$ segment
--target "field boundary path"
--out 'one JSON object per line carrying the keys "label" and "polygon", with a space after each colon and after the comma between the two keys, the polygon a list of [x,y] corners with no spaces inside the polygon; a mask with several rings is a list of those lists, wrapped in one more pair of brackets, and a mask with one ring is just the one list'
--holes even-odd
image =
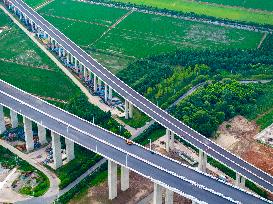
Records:
{"label": "field boundary path", "polygon": [[95,22],[87,21],[83,20],[70,18],[61,16],[57,16],[45,13],[40,13],[41,15],[46,16],[47,16],[60,19],[71,21],[76,22],[84,23],[88,24],[92,24],[104,27],[110,27],[107,25],[102,24]]}
{"label": "field boundary path", "polygon": [[263,35],[259,44],[257,48],[259,49],[266,38],[267,37],[267,33],[263,33],[265,34]]}
{"label": "field boundary path", "polygon": [[40,5],[39,5],[33,9],[35,10],[33,11],[36,11],[47,5],[52,2],[56,0],[49,0],[45,2]]}
{"label": "field boundary path", "polygon": [[42,66],[35,66],[27,63],[23,63],[8,59],[2,58],[0,58],[0,61],[11,63],[13,63],[19,65],[27,66],[33,68],[40,69],[44,69],[49,71],[53,71],[53,72],[55,71],[49,68],[50,67]]}
{"label": "field boundary path", "polygon": [[[55,174],[53,173],[48,169],[33,159],[28,156],[28,155],[23,153],[17,149],[2,140],[0,140],[0,145],[9,150],[18,156],[22,159],[26,161],[34,167],[45,174],[48,178],[50,182],[50,186],[48,190],[42,197],[43,200],[51,199],[51,198],[56,196],[58,194],[59,190],[59,180]],[[31,198],[25,198],[28,200],[16,202],[19,203],[40,203],[37,201],[41,199],[41,197],[36,197],[38,198],[33,197]]]}
{"label": "field boundary path", "polygon": [[131,10],[124,15],[120,18],[112,25],[98,38],[92,43],[88,47],[93,45],[98,41],[109,32],[114,28],[126,18],[136,10],[134,9]]}

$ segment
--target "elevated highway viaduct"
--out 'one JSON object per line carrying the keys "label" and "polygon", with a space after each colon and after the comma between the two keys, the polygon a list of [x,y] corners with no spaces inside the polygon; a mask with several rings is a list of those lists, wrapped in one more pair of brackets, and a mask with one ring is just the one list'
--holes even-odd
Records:
{"label": "elevated highway viaduct", "polygon": [[[54,162],[56,168],[60,167],[62,160],[61,156],[60,137],[64,137],[68,145],[67,153],[70,155],[69,151],[73,151],[74,142],[86,148],[99,154],[108,159],[108,175],[109,197],[111,200],[117,196],[117,164],[121,165],[121,187],[124,192],[129,188],[129,169],[152,180],[155,184],[154,199],[154,203],[158,204],[162,202],[162,192],[163,186],[166,190],[166,203],[172,203],[173,199],[173,191],[189,198],[196,202],[205,203],[267,203],[267,201],[257,196],[225,183],[219,181],[205,173],[194,169],[137,144],[128,145],[123,138],[75,116],[52,105],[44,101],[0,80],[0,129],[2,133],[5,129],[3,114],[3,107],[10,108],[12,115],[12,124],[19,125],[14,122],[18,119],[17,114],[23,115],[24,121],[25,140],[28,145],[32,144],[33,139],[31,123],[33,121],[40,127],[49,129],[51,131]],[[75,157],[71,155],[71,160]]]}
{"label": "elevated highway viaduct", "polygon": [[139,94],[111,73],[63,34],[21,0],[4,0],[4,3],[17,13],[20,19],[24,19],[28,21],[33,30],[42,30],[48,37],[53,48],[56,47],[62,48],[63,51],[59,53],[59,56],[66,56],[69,61],[73,61],[75,67],[83,70],[85,78],[88,77],[93,77],[94,85],[94,90],[103,82],[107,88],[105,94],[105,99],[112,97],[112,90],[115,91],[125,99],[125,118],[132,117],[132,106],[136,107],[145,113],[166,128],[167,136],[169,141],[166,146],[168,151],[168,149],[172,148],[172,142],[175,134],[198,148],[200,152],[200,156],[199,169],[203,171],[206,167],[206,162],[207,154],[235,171],[236,173],[238,184],[244,183],[245,178],[247,178],[268,191],[273,192],[273,178],[269,175],[233,154],[225,150],[213,142],[176,119],[165,111],[161,109]]}

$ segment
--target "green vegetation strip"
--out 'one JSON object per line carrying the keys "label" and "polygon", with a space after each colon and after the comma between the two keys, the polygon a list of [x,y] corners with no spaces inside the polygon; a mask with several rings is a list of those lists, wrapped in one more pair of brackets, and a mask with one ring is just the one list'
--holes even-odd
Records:
{"label": "green vegetation strip", "polygon": [[1,146],[0,147],[0,164],[10,169],[17,167],[20,171],[25,172],[34,172],[38,174],[38,177],[36,181],[37,181],[38,185],[33,188],[29,187],[24,187],[20,189],[20,193],[37,197],[41,196],[46,193],[50,186],[50,184],[49,180],[46,175],[29,164],[29,163],[22,159],[17,156],[9,150]]}
{"label": "green vegetation strip", "polygon": [[64,204],[69,203],[70,200],[74,198],[76,199],[87,192],[90,187],[95,186],[105,181],[107,177],[107,163],[105,163],[91,174],[84,179],[78,184],[66,193],[60,197],[56,200],[55,199],[55,203],[60,204]]}
{"label": "green vegetation strip", "polygon": [[[245,22],[251,22],[259,24],[266,24],[273,25],[273,17],[272,19],[273,14],[268,12],[263,11],[257,12],[250,11],[246,9],[239,8],[233,7],[235,8],[229,8],[218,5],[214,5],[206,4],[194,1],[182,0],[156,0],[158,1],[150,0],[116,0],[116,2],[131,3],[138,5],[142,5],[154,7],[161,9],[165,9],[189,13],[193,12],[199,15],[203,15],[210,16],[218,18],[227,19]],[[257,0],[256,0],[254,5],[258,5],[264,4]],[[235,2],[243,2],[241,0]],[[227,2],[226,0],[222,1]]]}

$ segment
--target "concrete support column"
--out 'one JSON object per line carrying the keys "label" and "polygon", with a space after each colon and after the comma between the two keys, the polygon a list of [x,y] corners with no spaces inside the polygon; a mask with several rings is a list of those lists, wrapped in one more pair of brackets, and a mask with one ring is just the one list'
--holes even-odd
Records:
{"label": "concrete support column", "polygon": [[109,195],[109,199],[111,200],[117,197],[117,165],[116,163],[109,160],[108,161],[108,181]]}
{"label": "concrete support column", "polygon": [[53,159],[53,167],[55,170],[62,166],[62,157],[61,148],[60,135],[54,132],[51,132],[52,140]]}
{"label": "concrete support column", "polygon": [[169,152],[170,150],[170,139],[171,131],[168,129],[166,129],[166,140],[167,138],[166,143],[166,151]]}
{"label": "concrete support column", "polygon": [[173,193],[174,195],[173,191],[172,191],[168,189],[166,189],[165,196],[165,204],[173,204]]}
{"label": "concrete support column", "polygon": [[171,150],[174,149],[174,132],[171,131],[170,140],[170,148]]}
{"label": "concrete support column", "polygon": [[62,55],[64,58],[66,54],[65,49],[63,49]]}
{"label": "concrete support column", "polygon": [[133,104],[129,102],[129,118],[133,118]]}
{"label": "concrete support column", "polygon": [[72,64],[74,62],[74,58],[72,54],[70,54],[70,58],[71,56],[70,61]]}
{"label": "concrete support column", "polygon": [[238,173],[236,171],[236,186],[241,187],[239,188],[244,188],[245,186],[245,178]]}
{"label": "concrete support column", "polygon": [[34,142],[33,138],[32,125],[32,121],[25,117],[23,117],[24,128],[25,138],[26,145],[26,149],[28,152],[34,149]]}
{"label": "concrete support column", "polygon": [[39,141],[41,144],[42,145],[46,144],[47,143],[46,136],[46,128],[41,125],[38,124],[37,127],[38,125],[38,133]]}
{"label": "concrete support column", "polygon": [[125,102],[125,119],[128,119],[129,117],[129,112],[128,114],[129,110],[128,112],[129,107],[129,103],[126,99]]}
{"label": "concrete support column", "polygon": [[77,73],[78,73],[78,69],[77,64],[78,64],[78,60],[75,58],[74,68],[76,72]]}
{"label": "concrete support column", "polygon": [[125,167],[121,166],[121,189],[122,191],[126,191],[129,187],[129,169]]}
{"label": "concrete support column", "polygon": [[74,151],[74,142],[66,138],[65,139],[66,148],[66,152],[67,160],[68,162],[74,159],[75,158]]}
{"label": "concrete support column", "polygon": [[162,186],[161,186],[158,184],[154,183],[154,187],[153,200],[153,204],[162,204]]}
{"label": "concrete support column", "polygon": [[18,125],[18,120],[17,113],[12,110],[10,110],[10,116],[11,120],[12,128],[16,128]]}
{"label": "concrete support column", "polygon": [[69,53],[67,51],[66,57],[67,63],[70,63],[69,57]]}
{"label": "concrete support column", "polygon": [[4,118],[3,106],[1,104],[0,107],[0,134],[1,134],[6,130]]}
{"label": "concrete support column", "polygon": [[92,73],[89,69],[88,71],[88,76],[89,74],[88,80],[91,81],[92,77]]}
{"label": "concrete support column", "polygon": [[94,92],[98,91],[97,90],[97,77],[94,73],[94,85],[93,83]]}
{"label": "concrete support column", "polygon": [[100,78],[98,78],[98,86],[100,92],[102,88],[102,82]]}
{"label": "concrete support column", "polygon": [[108,86],[106,83],[104,86],[105,90],[104,88],[104,99],[106,103],[108,99]]}
{"label": "concrete support column", "polygon": [[85,66],[84,69],[84,80],[87,81],[88,81],[88,77],[89,79],[88,74],[88,70]]}
{"label": "concrete support column", "polygon": [[109,85],[109,97],[108,95],[109,100],[112,100],[112,89]]}
{"label": "concrete support column", "polygon": [[58,49],[59,54],[58,52],[59,57],[62,57],[61,46],[59,46],[59,51]]}
{"label": "concrete support column", "polygon": [[207,158],[207,157],[206,153],[201,150],[199,150],[199,158],[198,169],[201,171],[206,172]]}

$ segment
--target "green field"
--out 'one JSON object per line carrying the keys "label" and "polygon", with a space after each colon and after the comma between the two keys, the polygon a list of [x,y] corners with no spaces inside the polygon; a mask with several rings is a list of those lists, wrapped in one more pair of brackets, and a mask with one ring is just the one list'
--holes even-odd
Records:
{"label": "green field", "polygon": [[[1,47],[6,49],[0,49],[0,79],[1,79],[31,93],[41,96],[51,97],[64,100],[68,100],[73,95],[80,92],[79,90],[69,78],[65,76],[62,72],[40,48],[19,28],[12,23],[8,18],[4,25],[8,27],[0,34],[0,47]],[[1,17],[6,15],[0,10]],[[12,62],[4,61],[8,60]]]}
{"label": "green field", "polygon": [[273,11],[273,1],[263,0],[264,1],[256,0],[196,0],[196,1],[212,3],[224,5],[240,7],[255,9],[267,10],[268,11]]}
{"label": "green field", "polygon": [[[243,48],[253,48],[257,46],[263,34],[253,32],[235,29],[217,26],[203,23],[187,21],[173,18],[153,15],[135,12],[129,16],[114,29],[96,43],[94,47],[101,49],[106,49],[115,53],[132,56],[139,58],[171,51],[179,49],[193,49],[238,47]],[[142,22],[140,26],[139,22]]]}
{"label": "green field", "polygon": [[115,9],[108,7],[94,5],[87,3],[69,0],[55,0],[55,1],[40,9],[39,12],[40,14],[44,14],[56,16],[60,16],[72,19],[80,20],[103,25],[108,26],[112,25],[115,22],[122,16],[126,13],[127,13],[127,11],[122,9]]}
{"label": "green field", "polygon": [[[159,8],[163,9],[165,8],[171,10],[186,12],[191,12],[202,15],[212,16],[217,18],[221,18],[241,21],[250,22],[261,24],[268,24],[273,25],[273,14],[265,11],[255,12],[250,11],[246,9],[240,8],[228,8],[218,5],[212,5],[201,3],[195,1],[181,0],[156,0],[158,1],[150,0],[115,0],[118,2],[122,2],[126,3],[128,2],[140,5],[145,5]],[[222,0],[225,1],[227,0]]]}
{"label": "green field", "polygon": [[24,0],[24,2],[28,4],[30,6],[34,8],[42,4],[48,0]]}
{"label": "green field", "polygon": [[[102,36],[105,31],[128,11],[125,10],[87,3],[68,0],[57,0],[42,8],[39,12],[49,21],[77,44],[90,53],[110,70],[115,73],[124,67],[135,58],[140,58],[176,50],[177,49],[192,49],[237,47],[242,48],[256,48],[263,34],[253,32],[235,29],[195,22],[150,14],[146,14],[137,12],[133,12],[118,25]],[[63,9],[65,4],[67,9]]]}

